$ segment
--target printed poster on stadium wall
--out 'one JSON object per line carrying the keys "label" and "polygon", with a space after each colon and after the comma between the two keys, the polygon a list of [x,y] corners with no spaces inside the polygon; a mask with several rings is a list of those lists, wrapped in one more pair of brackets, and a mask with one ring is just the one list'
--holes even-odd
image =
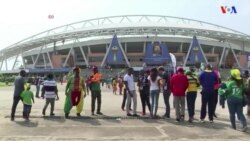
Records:
{"label": "printed poster on stadium wall", "polygon": [[163,43],[158,42],[155,42],[151,43],[147,43],[146,48],[145,56],[144,58],[144,62],[148,64],[166,64],[171,63],[171,57],[168,50],[167,46]]}
{"label": "printed poster on stadium wall", "polygon": [[189,48],[188,54],[187,55],[186,64],[190,64],[203,63],[207,63],[207,61],[205,57],[204,53],[196,37],[197,36],[194,36]]}
{"label": "printed poster on stadium wall", "polygon": [[118,39],[116,35],[114,35],[113,40],[112,38],[111,45],[108,47],[111,48],[107,50],[109,51],[108,53],[106,61],[106,64],[110,65],[123,64],[124,64],[125,60],[124,62],[125,59],[122,51],[122,48],[119,43]]}

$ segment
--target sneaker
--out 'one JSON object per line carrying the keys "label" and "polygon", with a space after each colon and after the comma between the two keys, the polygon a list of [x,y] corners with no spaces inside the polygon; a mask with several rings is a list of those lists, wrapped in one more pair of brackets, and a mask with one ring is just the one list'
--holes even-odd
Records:
{"label": "sneaker", "polygon": [[135,114],[131,115],[134,117],[139,117],[139,115]]}
{"label": "sneaker", "polygon": [[189,118],[188,122],[191,123],[193,122],[193,119],[191,118]]}
{"label": "sneaker", "polygon": [[67,112],[65,115],[66,120],[67,119],[69,118],[69,114]]}
{"label": "sneaker", "polygon": [[98,112],[95,114],[102,115],[104,114],[100,112]]}
{"label": "sneaker", "polygon": [[162,118],[170,118],[170,116],[166,114],[162,116],[164,117]]}
{"label": "sneaker", "polygon": [[161,117],[157,115],[156,115],[153,116],[157,119]]}
{"label": "sneaker", "polygon": [[185,121],[184,117],[182,117],[181,116],[180,121],[184,122],[182,121]]}
{"label": "sneaker", "polygon": [[218,118],[216,114],[212,115],[216,118]]}
{"label": "sneaker", "polygon": [[205,120],[203,119],[200,120],[201,123],[205,123]]}
{"label": "sneaker", "polygon": [[51,113],[50,116],[55,116],[55,114],[53,113]]}
{"label": "sneaker", "polygon": [[129,112],[127,115],[128,116],[132,116]]}
{"label": "sneaker", "polygon": [[236,130],[236,127],[232,127],[232,126],[230,127],[234,130]]}
{"label": "sneaker", "polygon": [[247,130],[247,126],[246,126],[244,127],[243,127],[241,131],[244,132],[248,131]]}
{"label": "sneaker", "polygon": [[208,121],[211,123],[214,123],[213,120]]}

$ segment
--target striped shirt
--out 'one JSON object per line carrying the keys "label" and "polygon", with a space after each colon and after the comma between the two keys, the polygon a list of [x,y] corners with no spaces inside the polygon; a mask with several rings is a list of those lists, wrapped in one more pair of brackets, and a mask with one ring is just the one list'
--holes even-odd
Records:
{"label": "striped shirt", "polygon": [[45,81],[44,82],[43,91],[45,98],[56,98],[56,94],[58,90],[57,89],[57,85],[56,81],[52,80],[47,80]]}

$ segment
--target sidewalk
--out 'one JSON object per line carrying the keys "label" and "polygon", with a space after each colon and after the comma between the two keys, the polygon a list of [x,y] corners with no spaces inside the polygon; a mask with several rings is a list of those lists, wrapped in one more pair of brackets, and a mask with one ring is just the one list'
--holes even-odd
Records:
{"label": "sidewalk", "polygon": [[[63,111],[64,98],[64,86],[58,85],[59,89],[60,100],[56,102],[55,112],[56,116],[52,118],[46,117],[44,119],[41,113],[45,101],[41,99],[35,99],[35,103],[32,108],[31,117],[31,122],[26,122],[21,118],[22,108],[22,103],[19,103],[16,115],[17,115],[15,122],[11,122],[9,117],[12,100],[13,87],[5,87],[1,88],[0,101],[0,107],[1,111],[0,116],[0,141],[10,140],[27,141],[42,140],[40,141],[53,140],[61,141],[74,140],[78,141],[87,140],[153,140],[157,141],[178,140],[188,141],[199,140],[209,141],[238,140],[248,141],[250,137],[250,132],[244,133],[230,129],[230,124],[228,114],[228,109],[221,109],[220,105],[217,108],[217,114],[219,118],[215,120],[212,124],[208,122],[204,123],[200,123],[198,120],[191,124],[186,121],[184,122],[177,123],[175,120],[175,113],[173,108],[171,111],[171,119],[162,119],[153,120],[148,118],[149,116],[137,118],[127,117],[125,112],[121,110],[122,95],[113,95],[111,90],[103,88],[102,97],[102,111],[105,116],[91,116],[90,107],[90,96],[87,96],[85,100],[84,112],[80,118],[76,118],[75,107],[70,114],[70,119],[65,119]],[[159,115],[162,116],[165,111],[162,94],[160,94],[159,105]],[[195,118],[199,119],[200,102],[201,102],[199,94],[196,101],[196,113]],[[137,110],[139,115],[141,111],[141,104],[139,95],[137,95],[138,105]],[[47,115],[50,109],[48,106]],[[31,90],[35,90],[33,86]],[[187,111],[186,113],[186,119],[187,121]],[[171,103],[171,108],[174,107]],[[170,100],[172,102],[172,96]]]}

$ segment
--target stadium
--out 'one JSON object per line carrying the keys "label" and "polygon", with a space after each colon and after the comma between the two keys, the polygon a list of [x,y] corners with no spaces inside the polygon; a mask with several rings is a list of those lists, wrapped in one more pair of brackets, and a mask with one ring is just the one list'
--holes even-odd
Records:
{"label": "stadium", "polygon": [[[188,66],[203,63],[209,63],[218,68],[229,68],[234,67],[245,68],[249,67],[248,53],[250,52],[250,36],[241,32],[218,25],[196,20],[184,18],[156,15],[125,15],[121,16],[113,16],[86,20],[65,25],[45,31],[24,39],[5,48],[0,51],[0,66],[1,73],[7,73],[16,72],[20,69],[24,69],[32,73],[48,71],[61,72],[66,72],[74,66],[78,66],[84,69],[94,65],[103,68],[107,67],[112,68],[141,67],[158,65],[173,66],[173,59],[170,54],[175,56],[175,66]],[[11,59],[15,62],[10,66],[8,62]],[[21,64],[19,59],[21,57]]]}

